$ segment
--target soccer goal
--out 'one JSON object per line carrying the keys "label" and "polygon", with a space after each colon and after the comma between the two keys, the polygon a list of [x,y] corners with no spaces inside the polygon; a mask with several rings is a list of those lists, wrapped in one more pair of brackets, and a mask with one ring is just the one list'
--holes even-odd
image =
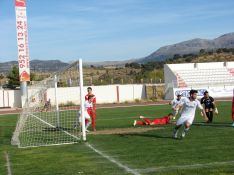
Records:
{"label": "soccer goal", "polygon": [[23,106],[23,110],[19,117],[15,131],[12,138],[12,144],[22,148],[26,147],[47,146],[52,145],[69,144],[78,142],[81,140],[86,140],[86,132],[81,132],[85,130],[85,121],[84,117],[81,117],[81,120],[78,119],[78,113],[81,106],[81,115],[84,116],[84,100],[83,79],[82,60],[80,60],[71,64],[63,70],[53,74],[48,78],[28,87],[28,96]]}

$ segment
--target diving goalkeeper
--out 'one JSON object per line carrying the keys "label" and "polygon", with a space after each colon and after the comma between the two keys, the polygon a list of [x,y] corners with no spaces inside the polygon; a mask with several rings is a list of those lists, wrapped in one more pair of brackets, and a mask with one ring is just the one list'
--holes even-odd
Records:
{"label": "diving goalkeeper", "polygon": [[167,114],[169,115],[160,118],[156,118],[152,120],[149,119],[143,116],[139,116],[141,117],[139,118],[143,120],[141,121],[134,120],[133,126],[140,125],[152,125],[150,126],[157,125],[164,125],[172,123],[170,121],[172,118],[173,120],[174,115],[171,113]]}

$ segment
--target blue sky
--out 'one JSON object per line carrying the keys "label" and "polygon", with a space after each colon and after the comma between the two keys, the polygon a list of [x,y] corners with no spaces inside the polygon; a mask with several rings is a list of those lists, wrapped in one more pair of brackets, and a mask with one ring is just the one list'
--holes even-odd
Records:
{"label": "blue sky", "polygon": [[[194,38],[202,38],[211,39],[230,32],[234,32],[234,0],[228,0],[223,1],[219,0],[65,0],[27,0],[28,29],[29,35],[29,49],[30,59],[40,59],[44,60],[53,59],[59,59],[66,62],[81,58],[85,61],[124,60],[134,58],[140,58],[148,55],[162,46],[175,43]],[[12,60],[17,60],[17,49],[16,40],[15,17],[14,0],[0,0],[0,20],[1,24],[0,35],[0,62]]]}

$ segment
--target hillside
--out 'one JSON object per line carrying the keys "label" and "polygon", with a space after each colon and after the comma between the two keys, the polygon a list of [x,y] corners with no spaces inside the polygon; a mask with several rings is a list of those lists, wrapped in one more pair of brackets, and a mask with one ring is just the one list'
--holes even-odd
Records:
{"label": "hillside", "polygon": [[234,61],[234,49],[228,49],[224,48],[222,49],[218,49],[215,51],[206,51],[202,49],[198,54],[189,54],[183,55],[173,59],[174,58],[168,59],[164,62],[166,63],[187,63],[191,62],[195,63],[204,62],[219,62]]}
{"label": "hillside", "polygon": [[177,57],[173,59],[168,59],[164,61],[156,62],[150,62],[143,64],[135,63],[125,64],[125,68],[117,68],[107,69],[103,68],[85,69],[85,75],[86,79],[92,78],[94,84],[106,84],[117,83],[121,83],[122,80],[124,84],[129,83],[157,83],[164,82],[163,67],[164,64],[188,63],[192,62],[196,63],[197,62],[217,62],[234,61],[234,49],[218,49],[215,51],[208,51],[202,50],[197,54],[187,54],[180,57]]}
{"label": "hillside", "polygon": [[[122,67],[126,64],[134,62],[138,63],[142,63],[144,64],[148,62],[163,61],[167,59],[172,58],[176,55],[197,54],[203,49],[213,51],[211,50],[216,50],[219,48],[234,48],[234,32],[232,33],[225,34],[219,37],[212,40],[204,39],[199,39],[199,38],[181,42],[172,45],[164,46],[160,48],[159,49],[148,56],[142,58],[136,59],[130,59],[122,61],[113,61],[91,62],[86,62],[84,59],[84,66],[91,66],[100,67],[105,66]],[[31,60],[30,65],[32,71],[43,72],[53,72],[62,69],[68,65],[68,63],[65,63],[59,60],[49,60],[45,61],[41,60]],[[11,62],[0,63],[0,75],[1,73],[5,74],[10,70],[13,65],[17,65],[17,61],[9,61]]]}
{"label": "hillside", "polygon": [[[66,63],[65,63],[59,60],[31,60],[30,63],[30,68],[32,71],[43,72],[54,72],[64,68],[70,64]],[[16,61],[12,61],[8,62],[0,63],[0,74],[6,74],[14,65],[18,65],[18,62]]]}
{"label": "hillside", "polygon": [[[186,63],[195,62],[211,62],[218,61],[216,62],[230,61],[234,61],[234,49],[219,49],[215,52],[202,50],[197,54],[188,54],[158,62],[149,62],[144,64],[134,63],[126,63],[124,67],[114,68],[116,67],[102,67],[88,66],[84,67],[84,85],[100,85],[111,84],[115,84],[146,83],[157,83],[164,82],[163,67],[164,64]],[[34,80],[37,81],[49,76],[49,72],[45,73],[32,71],[32,74],[34,74]],[[0,85],[4,85],[6,81],[6,77],[0,77]],[[67,82],[63,82],[63,84],[65,87]]]}
{"label": "hillside", "polygon": [[219,48],[234,48],[234,33],[228,33],[212,40],[204,39],[199,39],[199,38],[186,41],[162,47],[148,56],[140,59],[136,62],[143,63],[155,61],[162,61],[171,58],[175,55],[196,54],[202,49],[209,50],[215,50]]}

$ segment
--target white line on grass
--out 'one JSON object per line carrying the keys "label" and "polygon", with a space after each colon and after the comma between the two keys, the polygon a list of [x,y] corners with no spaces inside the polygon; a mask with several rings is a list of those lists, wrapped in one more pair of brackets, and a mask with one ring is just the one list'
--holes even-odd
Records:
{"label": "white line on grass", "polygon": [[[35,115],[31,114],[28,114],[34,117],[44,123],[54,128],[57,128],[55,126],[43,120]],[[80,138],[72,134],[71,134],[68,132],[62,129],[60,129],[61,131],[70,136],[78,140],[80,140]]]}
{"label": "white line on grass", "polygon": [[98,150],[91,145],[92,144],[86,143],[86,147],[87,146],[95,152],[99,154],[101,156],[105,158],[111,162],[115,164],[119,167],[123,169],[129,173],[133,174],[134,175],[140,175],[140,173],[136,171],[135,170],[128,167],[129,166],[124,165],[111,157]]}
{"label": "white line on grass", "polygon": [[200,164],[183,165],[167,166],[168,167],[164,166],[156,168],[137,169],[133,169],[136,171],[142,173],[161,172],[159,171],[168,171],[180,169],[186,169],[203,168],[214,167],[220,165],[233,165],[234,163],[234,161],[227,161],[223,162],[215,162]]}
{"label": "white line on grass", "polygon": [[9,156],[7,152],[6,151],[4,152],[6,161],[7,171],[7,175],[12,175],[11,166]]}

